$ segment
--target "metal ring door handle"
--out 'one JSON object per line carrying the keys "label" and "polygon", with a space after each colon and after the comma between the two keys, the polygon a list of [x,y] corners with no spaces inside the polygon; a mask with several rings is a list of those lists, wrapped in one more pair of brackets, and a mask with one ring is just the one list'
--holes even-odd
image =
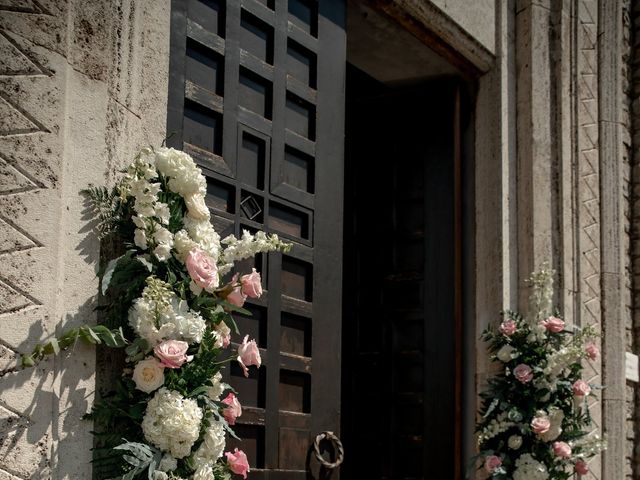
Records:
{"label": "metal ring door handle", "polygon": [[[325,431],[316,436],[313,446],[316,459],[327,469],[335,469],[344,461],[344,448],[340,440],[333,432]],[[320,450],[320,443],[324,440],[330,441],[334,444],[337,451],[337,459],[333,462],[329,462],[322,457]]]}

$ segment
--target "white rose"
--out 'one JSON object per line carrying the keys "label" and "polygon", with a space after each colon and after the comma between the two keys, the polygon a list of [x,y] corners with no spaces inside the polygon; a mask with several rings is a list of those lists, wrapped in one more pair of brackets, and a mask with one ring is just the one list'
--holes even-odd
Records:
{"label": "white rose", "polygon": [[185,203],[187,207],[189,216],[197,220],[209,220],[210,214],[208,207],[206,206],[204,196],[198,193],[194,194],[189,194],[184,196]]}
{"label": "white rose", "polygon": [[133,375],[133,379],[136,385],[136,388],[146,393],[149,393],[159,388],[164,382],[164,377],[163,368],[160,362],[156,359],[152,357],[149,357],[139,362],[138,362],[134,369]]}
{"label": "white rose", "polygon": [[134,233],[134,244],[138,247],[144,250],[146,250],[148,246],[147,243],[146,231],[140,229],[136,229]]}
{"label": "white rose", "polygon": [[159,470],[155,470],[153,473],[153,480],[167,480],[169,479],[168,475],[164,472]]}
{"label": "white rose", "polygon": [[505,363],[506,363],[515,358],[514,354],[515,350],[515,348],[510,345],[504,345],[497,353],[497,358],[501,361]]}
{"label": "white rose", "polygon": [[522,444],[522,437],[518,435],[513,435],[509,437],[508,441],[508,445],[510,449],[516,450],[520,448]]}

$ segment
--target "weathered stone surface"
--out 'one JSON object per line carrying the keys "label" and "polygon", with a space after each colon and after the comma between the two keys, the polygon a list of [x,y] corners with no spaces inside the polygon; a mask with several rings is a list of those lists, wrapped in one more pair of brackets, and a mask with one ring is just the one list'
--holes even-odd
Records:
{"label": "weathered stone surface", "polygon": [[142,146],[160,144],[165,134],[169,33],[169,1],[125,0],[114,2],[67,0],[0,2],[0,258],[0,446],[0,478],[90,478],[90,423],[80,419],[91,407],[94,392],[95,350],[77,345],[72,361],[63,356],[42,363],[37,369],[16,371],[16,357],[33,349],[34,344],[77,323],[96,321],[93,311],[97,282],[95,275],[100,245],[91,231],[91,219],[78,192],[89,184],[112,183],[117,170]]}

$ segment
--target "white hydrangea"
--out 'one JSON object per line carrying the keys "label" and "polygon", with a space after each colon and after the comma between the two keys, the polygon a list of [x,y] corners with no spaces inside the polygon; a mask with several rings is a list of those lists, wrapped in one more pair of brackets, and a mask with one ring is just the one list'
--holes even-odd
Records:
{"label": "white hydrangea", "polygon": [[164,452],[167,452],[176,459],[180,459],[190,455],[192,446],[198,438],[203,414],[195,400],[185,398],[177,392],[162,387],[149,402],[141,425],[145,439]]}
{"label": "white hydrangea", "polygon": [[261,231],[253,235],[247,230],[243,230],[242,238],[238,239],[233,235],[229,235],[220,242],[226,246],[221,253],[219,263],[220,264],[219,271],[221,275],[228,273],[233,267],[234,262],[252,257],[259,253],[264,253],[281,249],[286,251],[287,245],[281,242],[276,234],[268,235]]}
{"label": "white hydrangea", "polygon": [[215,478],[213,470],[211,466],[209,465],[205,465],[203,466],[198,468],[194,474],[193,476],[193,480],[211,480]]}
{"label": "white hydrangea", "polygon": [[174,234],[174,242],[175,256],[179,261],[184,262],[188,253],[192,250],[200,246],[191,238],[186,230],[182,229]]}
{"label": "white hydrangea", "polygon": [[168,185],[170,190],[183,196],[196,193],[206,194],[206,180],[201,171],[190,156],[184,152],[170,148],[163,147],[156,150],[154,159],[157,170],[164,175],[169,178]]}
{"label": "white hydrangea", "polygon": [[515,463],[516,468],[513,474],[513,480],[548,480],[549,475],[545,465],[535,459],[531,454],[525,453],[518,458]]}
{"label": "white hydrangea", "polygon": [[166,472],[174,470],[177,468],[177,460],[169,454],[165,454],[159,463],[158,468],[161,471]]}
{"label": "white hydrangea", "polygon": [[212,418],[210,418],[211,424],[206,430],[203,436],[203,442],[193,456],[194,465],[198,468],[215,463],[223,454],[225,447],[225,431],[223,423]]}
{"label": "white hydrangea", "polygon": [[222,394],[227,386],[222,381],[222,376],[220,372],[219,372],[214,375],[211,381],[212,381],[212,386],[207,390],[207,395],[211,400],[215,401],[219,401]]}
{"label": "white hydrangea", "polygon": [[186,302],[178,298],[169,285],[153,277],[149,277],[141,297],[135,300],[129,312],[129,323],[137,334],[146,340],[153,346],[165,339],[179,339],[191,343],[200,342],[206,328],[206,322],[198,313],[190,310]]}
{"label": "white hydrangea", "polygon": [[193,242],[195,242],[196,246],[205,252],[217,262],[220,252],[220,237],[209,220],[200,220],[185,216],[183,219],[184,228]]}

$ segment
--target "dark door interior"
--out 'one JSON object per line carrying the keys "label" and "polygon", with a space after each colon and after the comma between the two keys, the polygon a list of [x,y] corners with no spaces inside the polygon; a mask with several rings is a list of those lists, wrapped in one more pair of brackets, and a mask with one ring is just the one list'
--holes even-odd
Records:
{"label": "dark door interior", "polygon": [[347,69],[345,188],[345,225],[343,343],[343,407],[342,434],[347,455],[342,471],[345,478],[389,479],[460,478],[460,431],[461,368],[460,333],[461,311],[460,97],[456,79],[435,80],[406,88],[394,88],[381,84],[350,64]]}

